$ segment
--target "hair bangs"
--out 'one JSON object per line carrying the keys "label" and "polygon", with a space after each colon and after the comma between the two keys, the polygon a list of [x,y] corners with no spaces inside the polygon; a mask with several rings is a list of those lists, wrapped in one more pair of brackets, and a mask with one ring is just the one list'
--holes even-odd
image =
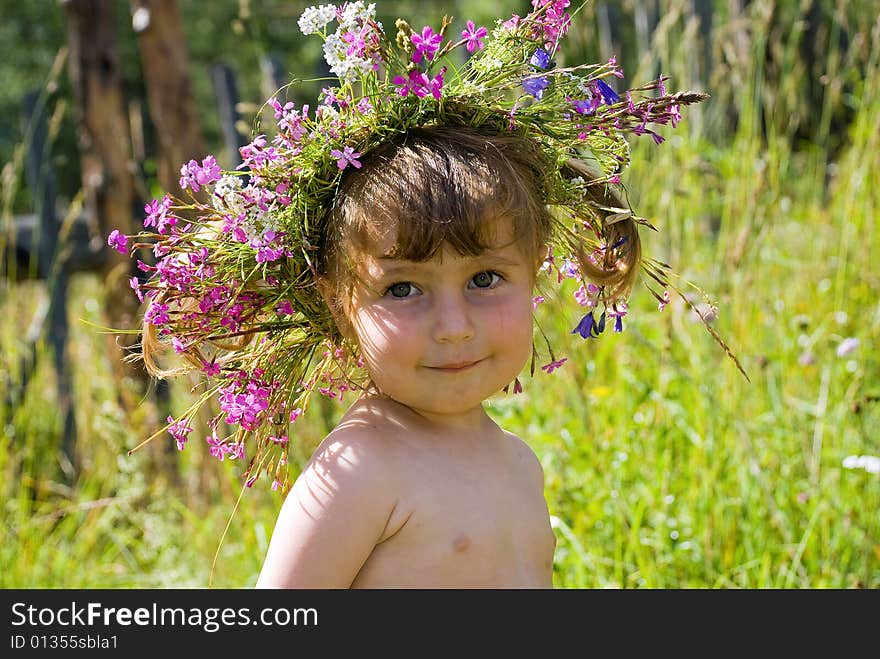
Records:
{"label": "hair bangs", "polygon": [[[462,255],[478,255],[499,244],[500,234],[522,244],[527,253],[534,254],[546,239],[549,223],[544,205],[537,153],[524,140],[476,135],[465,130],[425,129],[411,132],[388,143],[365,158],[362,169],[356,171],[344,182],[331,215],[337,248],[363,250],[389,257],[417,261],[430,260],[445,243]],[[501,225],[498,220],[508,220],[511,225]]]}

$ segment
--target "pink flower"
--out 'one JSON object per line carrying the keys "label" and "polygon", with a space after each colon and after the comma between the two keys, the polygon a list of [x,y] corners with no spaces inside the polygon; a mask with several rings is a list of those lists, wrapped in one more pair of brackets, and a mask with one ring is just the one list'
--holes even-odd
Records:
{"label": "pink flower", "polygon": [[180,170],[181,176],[179,183],[182,189],[191,188],[193,192],[197,192],[201,186],[207,185],[220,179],[223,174],[213,155],[208,155],[203,160],[201,166],[194,160],[190,160],[187,164],[183,165]]}
{"label": "pink flower", "polygon": [[487,35],[487,29],[484,27],[475,28],[473,21],[467,20],[467,29],[461,32],[462,36],[466,41],[466,47],[469,52],[474,52],[475,49],[484,49],[484,44],[481,38]]}
{"label": "pink flower", "polygon": [[595,284],[589,283],[585,288],[582,284],[574,294],[575,299],[580,306],[585,306],[593,309],[596,305],[599,289]]}
{"label": "pink flower", "polygon": [[670,295],[668,290],[665,290],[661,299],[658,305],[658,310],[663,311],[670,301]]}
{"label": "pink flower", "polygon": [[215,457],[220,461],[224,460],[225,456],[228,451],[226,445],[213,432],[211,436],[206,438],[207,444],[208,442],[210,454]]}
{"label": "pink flower", "polygon": [[134,276],[129,279],[129,283],[130,287],[134,290],[140,302],[144,302],[144,296],[140,288],[140,283],[138,277]]}
{"label": "pink flower", "polygon": [[361,163],[357,160],[362,154],[358,152],[354,152],[353,148],[349,146],[345,146],[343,152],[337,149],[331,150],[331,156],[337,159],[337,165],[340,170],[343,170],[350,164],[357,168],[361,168]]}
{"label": "pink flower", "polygon": [[295,312],[289,300],[284,300],[276,306],[276,312],[280,315],[288,315],[292,316]]}
{"label": "pink flower", "polygon": [[443,38],[441,34],[434,34],[432,27],[427,26],[423,28],[421,35],[417,34],[412,34],[410,38],[415,47],[415,51],[412,56],[412,60],[415,64],[421,62],[423,56],[429,60],[433,59],[436,52],[439,48]]}
{"label": "pink flower", "polygon": [[112,247],[122,254],[127,254],[128,248],[128,237],[115,229],[109,234],[107,242],[110,247]]}
{"label": "pink flower", "polygon": [[150,306],[145,314],[144,320],[154,325],[159,326],[169,322],[168,309],[168,305],[155,302],[153,302]]}
{"label": "pink flower", "polygon": [[420,98],[425,98],[430,92],[436,99],[440,99],[443,85],[443,77],[446,71],[446,67],[443,67],[438,74],[432,79],[424,73],[416,69],[410,71],[406,79],[401,76],[397,76],[393,79],[393,83],[399,87],[397,93],[405,97],[410,91]]}
{"label": "pink flower", "polygon": [[167,429],[168,431],[176,441],[178,450],[183,450],[188,438],[188,434],[193,430],[188,424],[186,419],[175,422],[173,417],[169,415],[166,420],[169,424]]}
{"label": "pink flower", "polygon": [[221,370],[219,363],[218,365],[214,360],[210,361],[202,361],[202,372],[209,376],[215,376],[220,374]]}
{"label": "pink flower", "polygon": [[144,221],[144,227],[148,228],[155,226],[160,234],[165,234],[167,226],[174,226],[177,222],[178,218],[166,215],[172,206],[172,199],[166,194],[161,200],[155,199],[143,207],[146,214]]}
{"label": "pink flower", "polygon": [[303,411],[301,408],[296,408],[290,412],[290,414],[289,418],[290,422],[294,422],[302,415]]}

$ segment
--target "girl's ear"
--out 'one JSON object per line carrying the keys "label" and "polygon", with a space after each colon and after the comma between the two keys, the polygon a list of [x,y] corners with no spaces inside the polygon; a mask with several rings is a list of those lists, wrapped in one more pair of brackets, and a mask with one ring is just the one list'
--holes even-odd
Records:
{"label": "girl's ear", "polygon": [[534,265],[534,271],[535,277],[548,257],[550,253],[550,249],[549,244],[545,244],[541,245],[536,252],[536,261]]}

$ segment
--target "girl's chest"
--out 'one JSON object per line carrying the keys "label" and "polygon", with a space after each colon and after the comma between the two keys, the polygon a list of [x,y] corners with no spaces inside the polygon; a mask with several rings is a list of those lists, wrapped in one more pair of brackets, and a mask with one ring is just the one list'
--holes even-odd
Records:
{"label": "girl's chest", "polygon": [[526,482],[507,470],[492,470],[481,474],[466,470],[449,470],[438,466],[431,473],[422,473],[420,479],[401,499],[395,513],[399,518],[388,524],[397,530],[376,547],[365,568],[375,575],[396,572],[396,578],[411,581],[414,587],[550,587],[552,583],[552,563],[555,541],[542,491],[534,482]]}

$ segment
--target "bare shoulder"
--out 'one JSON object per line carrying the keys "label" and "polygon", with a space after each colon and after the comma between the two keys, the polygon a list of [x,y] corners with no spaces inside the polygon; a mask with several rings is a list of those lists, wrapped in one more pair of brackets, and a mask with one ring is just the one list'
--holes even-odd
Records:
{"label": "bare shoulder", "polygon": [[264,587],[349,587],[375,546],[381,541],[396,505],[397,497],[391,446],[380,424],[364,423],[366,417],[355,418],[348,415],[320,444],[296,480],[282,506],[257,585]]}
{"label": "bare shoulder", "polygon": [[533,449],[522,439],[514,433],[501,429],[512,456],[519,468],[523,470],[524,477],[539,483],[543,489],[544,477],[543,468],[538,457]]}
{"label": "bare shoulder", "polygon": [[386,427],[381,415],[363,409],[356,403],[339,423],[318,446],[303,469],[291,492],[301,500],[313,500],[322,507],[332,498],[342,500],[352,499],[360,501],[362,506],[375,508],[380,512],[393,505],[395,497],[395,466],[393,434]]}

